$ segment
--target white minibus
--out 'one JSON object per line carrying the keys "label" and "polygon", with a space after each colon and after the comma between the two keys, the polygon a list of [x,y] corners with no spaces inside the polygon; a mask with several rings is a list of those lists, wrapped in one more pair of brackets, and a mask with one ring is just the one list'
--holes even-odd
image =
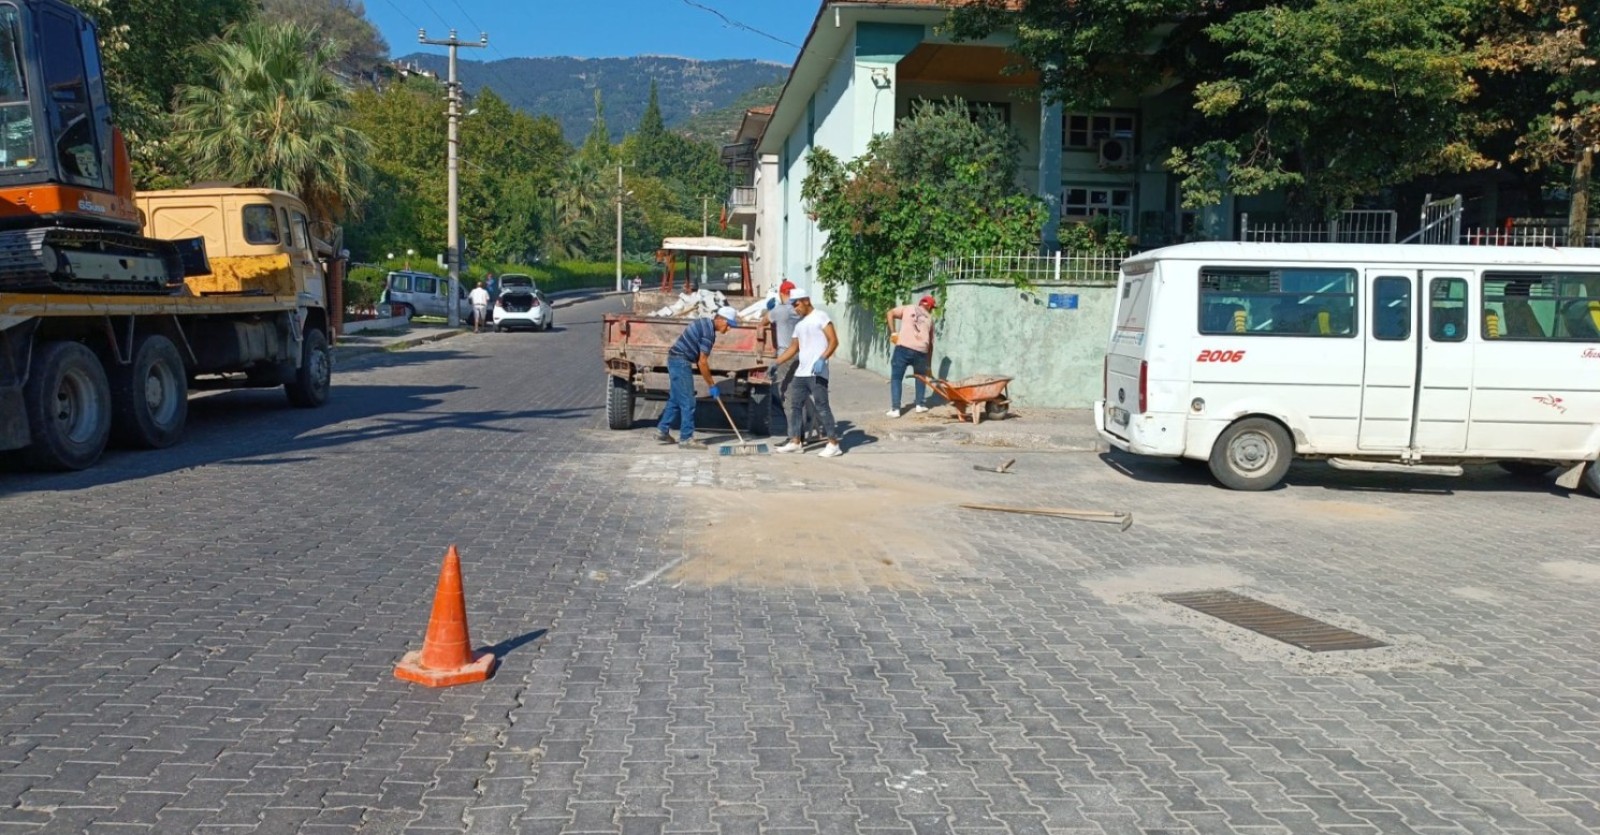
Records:
{"label": "white minibus", "polygon": [[1174,246],[1139,254],[1123,263],[1104,375],[1104,396],[1095,406],[1096,429],[1110,445],[1130,453],[1206,461],[1215,479],[1233,490],[1262,490],[1280,482],[1294,457],[1322,459],[1341,469],[1459,475],[1463,463],[1497,463],[1514,474],[1543,474],[1562,466],[1561,484],[1600,492],[1600,467],[1588,466],[1600,452],[1600,249],[1460,246],[1204,242]]}

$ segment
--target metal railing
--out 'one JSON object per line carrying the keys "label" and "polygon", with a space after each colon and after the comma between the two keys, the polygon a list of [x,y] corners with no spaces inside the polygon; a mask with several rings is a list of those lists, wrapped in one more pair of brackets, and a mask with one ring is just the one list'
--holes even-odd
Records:
{"label": "metal railing", "polygon": [[[1476,227],[1463,229],[1458,243],[1466,245],[1508,246],[1532,246],[1563,247],[1568,245],[1569,226],[1513,226],[1509,227]],[[1600,228],[1591,228],[1584,237],[1583,247],[1600,247]]]}
{"label": "metal railing", "polygon": [[1239,240],[1250,242],[1278,242],[1301,243],[1330,242],[1359,243],[1394,243],[1396,239],[1397,212],[1390,210],[1346,210],[1334,220],[1324,223],[1257,222],[1252,225],[1249,213],[1241,213]]}
{"label": "metal railing", "polygon": [[1088,250],[1084,251],[1063,251],[1050,255],[1009,255],[999,254],[958,256],[939,259],[934,266],[935,274],[943,276],[946,282],[959,281],[999,281],[1015,284],[1062,284],[1086,286],[1115,286],[1121,263],[1135,253],[1125,251]]}
{"label": "metal railing", "polygon": [[1419,230],[1404,239],[1401,243],[1439,244],[1448,245],[1456,244],[1460,241],[1461,229],[1461,220],[1464,208],[1464,202],[1462,196],[1458,194],[1448,198],[1435,199],[1429,194],[1425,198],[1421,211]]}

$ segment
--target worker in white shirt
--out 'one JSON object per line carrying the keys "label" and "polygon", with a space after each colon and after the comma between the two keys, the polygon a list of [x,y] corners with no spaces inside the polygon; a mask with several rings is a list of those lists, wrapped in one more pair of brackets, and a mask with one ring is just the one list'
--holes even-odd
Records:
{"label": "worker in white shirt", "polygon": [[797,359],[793,380],[788,390],[788,408],[789,442],[776,448],[777,453],[802,452],[805,446],[800,435],[805,408],[809,402],[822,422],[822,429],[829,440],[819,456],[831,458],[844,454],[838,441],[836,424],[829,404],[827,362],[838,348],[839,342],[831,317],[814,307],[806,290],[795,287],[789,294],[790,302],[801,318],[794,328],[792,340],[775,362],[778,366],[792,359]]}

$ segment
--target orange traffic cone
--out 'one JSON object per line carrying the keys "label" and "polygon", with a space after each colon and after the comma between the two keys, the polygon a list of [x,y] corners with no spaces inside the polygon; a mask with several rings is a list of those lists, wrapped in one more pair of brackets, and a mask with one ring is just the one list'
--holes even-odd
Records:
{"label": "orange traffic cone", "polygon": [[441,570],[423,650],[406,653],[395,669],[395,677],[431,687],[442,687],[483,681],[488,678],[495,663],[494,654],[487,652],[473,652],[469,635],[459,557],[455,545],[450,545]]}

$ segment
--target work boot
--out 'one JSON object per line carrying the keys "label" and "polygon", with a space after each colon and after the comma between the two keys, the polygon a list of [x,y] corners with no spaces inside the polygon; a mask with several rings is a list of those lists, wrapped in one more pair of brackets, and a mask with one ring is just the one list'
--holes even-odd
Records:
{"label": "work boot", "polygon": [[680,449],[688,449],[693,450],[706,448],[706,443],[700,439],[694,438],[690,438],[679,441],[678,445]]}
{"label": "work boot", "polygon": [[658,431],[656,434],[655,439],[658,443],[665,444],[671,444],[675,442],[671,435],[665,432]]}

